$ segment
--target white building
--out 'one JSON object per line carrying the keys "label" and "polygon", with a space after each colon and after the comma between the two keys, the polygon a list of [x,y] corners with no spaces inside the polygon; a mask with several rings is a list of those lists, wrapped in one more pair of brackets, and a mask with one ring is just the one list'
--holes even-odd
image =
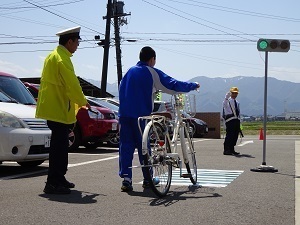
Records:
{"label": "white building", "polygon": [[285,113],[285,118],[286,120],[295,119],[300,119],[300,112],[285,112],[284,115]]}

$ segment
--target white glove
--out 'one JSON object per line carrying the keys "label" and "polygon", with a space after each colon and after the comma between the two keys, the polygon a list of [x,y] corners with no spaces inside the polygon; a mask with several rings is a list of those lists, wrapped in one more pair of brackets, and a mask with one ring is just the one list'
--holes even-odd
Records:
{"label": "white glove", "polygon": [[229,100],[228,99],[230,96],[231,98],[231,92],[227,92],[225,96],[225,99]]}

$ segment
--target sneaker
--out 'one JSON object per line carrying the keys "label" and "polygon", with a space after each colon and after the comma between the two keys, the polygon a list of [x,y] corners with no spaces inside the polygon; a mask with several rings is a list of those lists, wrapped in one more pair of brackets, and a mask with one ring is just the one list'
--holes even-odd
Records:
{"label": "sneaker", "polygon": [[129,192],[133,190],[132,184],[133,183],[127,180],[124,180],[122,183],[121,191],[122,190],[124,192]]}
{"label": "sneaker", "polygon": [[[142,187],[145,188],[149,188],[150,186],[149,182],[150,183],[148,180],[144,180],[143,183]],[[160,181],[159,178],[155,177],[153,179],[153,184],[155,185],[159,184]]]}
{"label": "sneaker", "polygon": [[46,184],[46,185],[43,191],[45,192],[43,193],[50,194],[70,194],[71,192],[72,191],[68,188],[64,186],[60,185],[55,185],[47,183]]}

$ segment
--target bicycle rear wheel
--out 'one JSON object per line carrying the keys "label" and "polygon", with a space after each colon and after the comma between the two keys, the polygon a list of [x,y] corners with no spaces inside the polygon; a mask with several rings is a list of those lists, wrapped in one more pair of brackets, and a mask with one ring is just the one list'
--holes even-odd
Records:
{"label": "bicycle rear wheel", "polygon": [[158,197],[162,197],[166,195],[170,189],[172,174],[172,161],[168,158],[167,153],[170,152],[170,144],[166,136],[166,131],[161,124],[157,123],[153,123],[150,127],[146,128],[144,132],[147,137],[149,142],[148,147],[149,151],[148,154],[144,155],[144,164],[148,169],[146,170],[147,176],[149,182],[149,186]]}
{"label": "bicycle rear wheel", "polygon": [[[191,138],[188,131],[187,127],[184,127],[184,135],[181,135],[181,146],[183,153],[184,158],[184,162],[186,166],[187,172],[187,176],[185,177],[189,177],[192,183],[195,184],[197,183],[197,166],[195,153],[193,140]],[[183,147],[184,145],[185,147],[185,148]]]}

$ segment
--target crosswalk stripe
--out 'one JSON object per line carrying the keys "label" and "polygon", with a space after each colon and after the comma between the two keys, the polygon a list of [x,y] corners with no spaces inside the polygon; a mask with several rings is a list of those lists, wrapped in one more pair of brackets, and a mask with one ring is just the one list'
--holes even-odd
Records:
{"label": "crosswalk stripe", "polygon": [[[197,169],[197,183],[196,185],[207,187],[225,187],[232,182],[240,175],[245,171],[241,170],[224,170],[204,169]],[[172,180],[171,185],[178,186],[187,186],[192,185],[192,184],[189,178],[184,178],[180,177],[180,169],[176,169],[172,171]],[[187,173],[186,169],[182,169],[182,173]],[[143,182],[138,182],[141,183]]]}

